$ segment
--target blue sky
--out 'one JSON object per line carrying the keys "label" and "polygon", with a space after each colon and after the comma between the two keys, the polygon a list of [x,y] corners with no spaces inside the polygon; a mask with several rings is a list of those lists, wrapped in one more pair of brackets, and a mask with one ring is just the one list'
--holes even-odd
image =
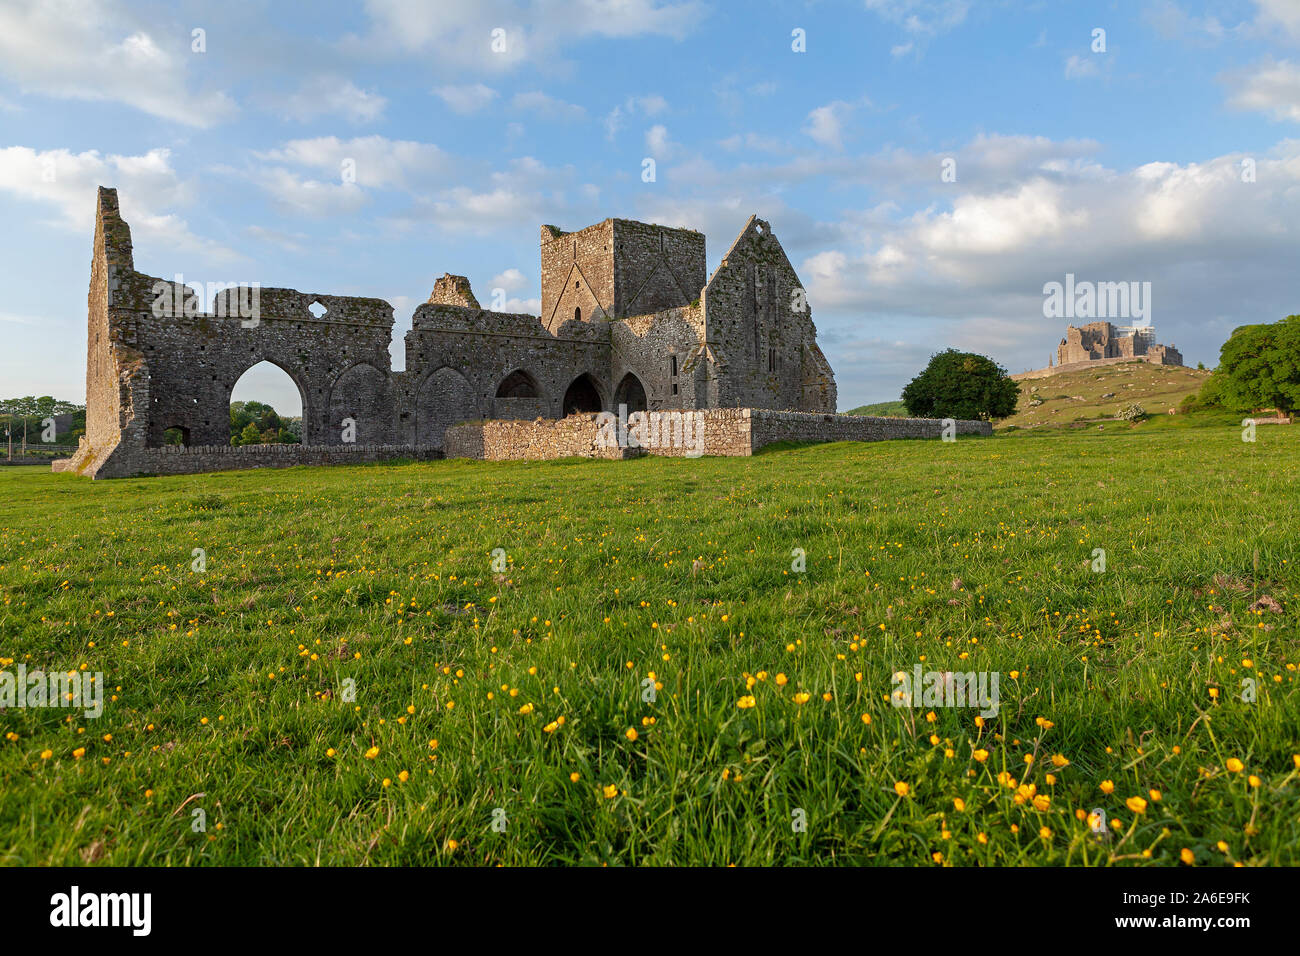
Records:
{"label": "blue sky", "polygon": [[[0,0],[0,275],[0,393],[84,398],[85,316],[95,185],[117,186],[135,241],[136,268],[155,275],[383,297],[395,306],[394,368],[403,368],[401,335],[443,271],[468,275],[481,302],[504,288],[509,311],[538,310],[537,236],[542,222],[573,230],[613,215],[703,229],[712,270],[751,212],[769,220],[804,282],[822,345],[838,376],[841,408],[894,397],[936,349],[951,346],[984,352],[1014,371],[1043,366],[1065,329],[1043,315],[1043,285],[1073,273],[1079,280],[1150,282],[1157,339],[1212,367],[1231,328],[1300,311],[1300,0],[867,0],[811,3],[597,0],[318,4]],[[261,397],[294,414],[297,390],[278,374],[246,378],[235,397]],[[644,159],[655,159],[655,182],[641,180]],[[955,160],[955,182],[940,176],[946,159]],[[804,31],[806,51],[794,51],[793,30]]]}

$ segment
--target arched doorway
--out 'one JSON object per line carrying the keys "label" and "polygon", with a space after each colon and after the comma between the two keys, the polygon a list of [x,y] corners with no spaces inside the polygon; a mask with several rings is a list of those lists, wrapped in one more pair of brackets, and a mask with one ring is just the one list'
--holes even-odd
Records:
{"label": "arched doorway", "polygon": [[351,441],[357,444],[385,444],[391,441],[391,414],[394,406],[390,394],[391,385],[389,375],[371,365],[362,363],[352,367],[339,376],[331,391],[328,443],[335,444]]}
{"label": "arched doorway", "polygon": [[603,404],[599,388],[590,374],[583,373],[570,384],[564,396],[561,415],[566,416],[577,413],[598,412],[602,410]]}
{"label": "arched doorway", "polygon": [[232,387],[228,404],[230,421],[229,444],[234,445],[308,443],[305,431],[305,394],[298,382],[283,368],[272,361],[264,360],[253,365],[240,376]]}
{"label": "arched doorway", "polygon": [[622,405],[626,406],[628,413],[639,411],[646,411],[648,407],[646,394],[643,386],[638,377],[629,371],[624,377],[617,388],[613,404],[616,409]]}
{"label": "arched doorway", "polygon": [[517,369],[503,379],[496,392],[495,398],[523,398],[534,399],[540,397],[540,390],[534,378],[528,373],[521,369]]}
{"label": "arched doorway", "polygon": [[477,404],[468,381],[457,371],[448,367],[442,367],[430,374],[421,385],[416,398],[416,444],[439,448],[443,446],[444,432],[448,426],[479,417]]}

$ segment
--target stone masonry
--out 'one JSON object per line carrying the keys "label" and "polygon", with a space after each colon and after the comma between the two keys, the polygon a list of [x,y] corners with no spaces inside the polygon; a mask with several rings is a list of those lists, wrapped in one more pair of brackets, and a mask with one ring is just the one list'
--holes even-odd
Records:
{"label": "stone masonry", "polygon": [[[931,439],[943,437],[944,421],[936,419],[910,419],[807,413],[745,408],[718,408],[691,412],[655,411],[644,413],[644,434],[655,440],[641,442],[638,447],[610,443],[605,437],[614,433],[609,413],[579,414],[558,421],[540,420],[529,422],[493,421],[455,425],[446,431],[445,456],[494,460],[541,460],[566,457],[626,458],[644,455],[689,457],[692,450],[712,456],[746,457],[775,442],[872,441],[895,439]],[[961,420],[953,423],[952,435],[992,435],[990,422]]]}
{"label": "stone masonry", "polygon": [[[708,454],[748,454],[768,441],[915,436],[933,431],[934,423],[890,424],[835,415],[837,386],[821,349],[802,284],[767,222],[751,216],[711,276],[706,276],[705,238],[697,231],[612,218],[573,233],[544,225],[540,237],[542,317],[484,310],[464,277],[445,273],[415,312],[405,340],[406,370],[394,373],[389,358],[394,309],[385,300],[270,288],[219,291],[208,313],[194,288],[135,272],[130,229],[120,216],[116,189],[99,188],[88,306],[87,433],[74,457],[54,463],[56,470],[101,477],[392,459],[424,459],[477,452],[476,457],[532,457],[590,453],[586,426],[598,412],[709,412],[702,430]],[[301,395],[303,445],[229,447],[230,394],[244,371],[265,360],[287,372]],[[491,426],[459,432],[455,449],[445,448],[452,425],[490,420]],[[168,430],[181,434],[184,446],[166,444]],[[517,456],[501,450],[510,440],[522,443]],[[606,457],[625,457],[616,447]]]}
{"label": "stone masonry", "polygon": [[1118,329],[1111,322],[1099,321],[1077,327],[1070,325],[1057,350],[1056,366],[1071,365],[1109,359],[1138,359],[1156,364],[1183,366],[1183,360],[1180,351],[1173,345],[1165,346],[1154,341],[1154,328]]}

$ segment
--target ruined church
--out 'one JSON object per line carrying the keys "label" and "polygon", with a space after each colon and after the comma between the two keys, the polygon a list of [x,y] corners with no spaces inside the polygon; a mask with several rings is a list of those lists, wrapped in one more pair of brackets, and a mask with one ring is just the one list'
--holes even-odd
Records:
{"label": "ruined church", "polygon": [[[557,419],[589,411],[748,408],[833,413],[837,404],[834,375],[820,348],[802,284],[767,222],[751,216],[710,277],[706,273],[705,237],[697,231],[613,218],[571,233],[546,225],[540,231],[541,316],[483,310],[464,276],[443,275],[405,335],[405,371],[392,371],[389,350],[395,311],[385,300],[259,286],[255,318],[240,317],[235,289],[219,293],[210,311],[197,308],[194,289],[135,271],[129,225],[121,218],[116,189],[99,188],[88,306],[87,433],[77,453],[56,468],[99,477],[301,463],[441,457],[447,427],[465,421]],[[302,446],[229,447],[229,405],[233,388],[245,371],[265,360],[284,370],[297,386],[302,402]],[[167,434],[180,435],[189,457],[171,454]]]}

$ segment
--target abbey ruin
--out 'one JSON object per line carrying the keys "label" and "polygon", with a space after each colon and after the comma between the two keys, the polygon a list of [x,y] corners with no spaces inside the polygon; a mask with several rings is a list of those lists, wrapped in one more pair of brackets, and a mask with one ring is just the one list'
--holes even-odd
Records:
{"label": "abbey ruin", "polygon": [[[766,221],[751,216],[711,276],[706,276],[705,237],[697,231],[612,218],[572,233],[544,225],[540,233],[541,317],[484,310],[463,275],[441,276],[405,336],[405,371],[392,371],[389,349],[395,313],[387,301],[259,287],[251,319],[239,290],[218,292],[211,311],[202,310],[194,288],[135,272],[130,229],[120,215],[116,189],[99,188],[88,307],[87,432],[75,456],[55,463],[56,470],[101,477],[324,463],[443,457],[447,429],[457,423],[493,420],[547,422],[619,409],[655,415],[699,409],[729,423],[727,445],[705,447],[708,454],[749,454],[772,436],[802,440],[938,436],[938,421],[854,419],[836,415],[836,380],[821,350],[800,280]],[[302,401],[302,445],[229,446],[229,405],[233,388],[245,371],[266,360],[284,370],[297,386]],[[553,457],[569,444],[532,441],[536,457]],[[959,423],[958,431],[984,433],[988,423]],[[736,409],[772,410],[762,416],[734,415]],[[184,439],[180,446],[166,442],[168,432]],[[460,448],[482,448],[483,442],[468,440]]]}

